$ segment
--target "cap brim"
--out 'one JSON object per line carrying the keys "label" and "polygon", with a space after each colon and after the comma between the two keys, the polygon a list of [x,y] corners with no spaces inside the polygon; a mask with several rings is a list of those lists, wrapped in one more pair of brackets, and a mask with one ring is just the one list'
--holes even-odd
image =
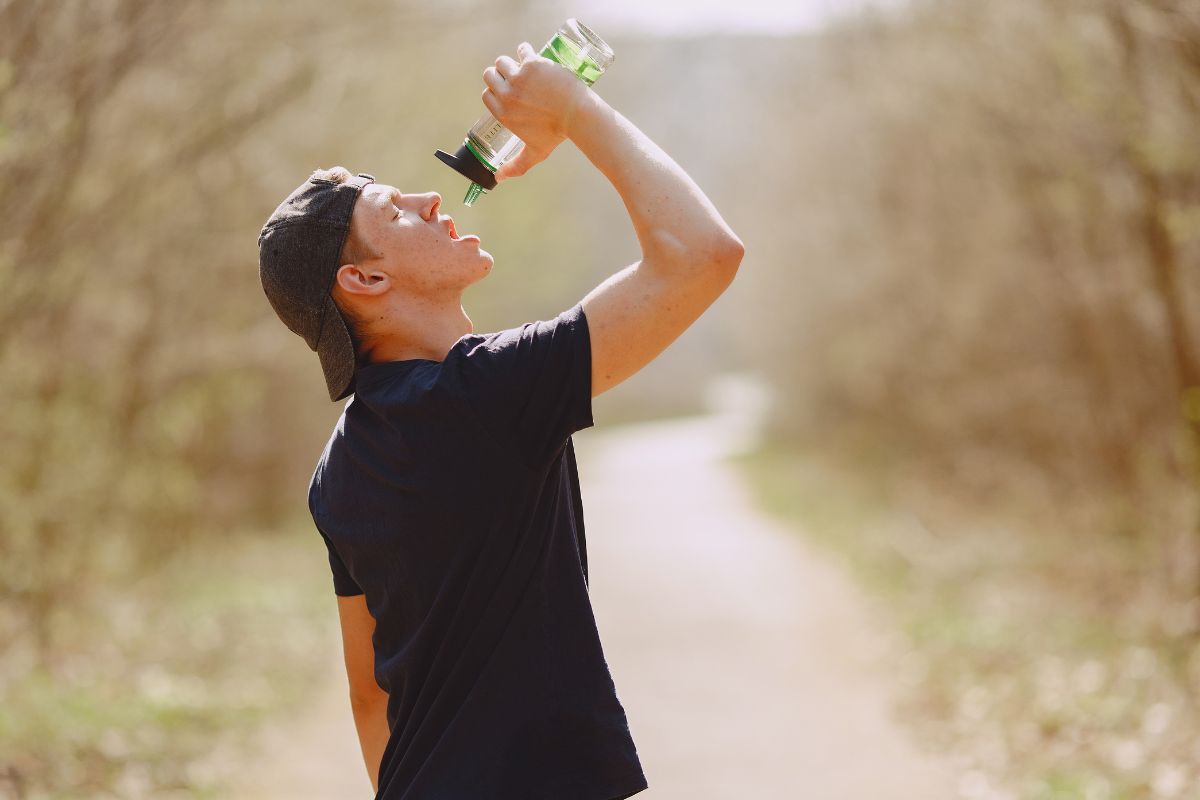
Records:
{"label": "cap brim", "polygon": [[322,325],[316,349],[324,375],[331,401],[338,401],[352,393],[356,361],[353,343],[344,319],[331,296],[326,296]]}

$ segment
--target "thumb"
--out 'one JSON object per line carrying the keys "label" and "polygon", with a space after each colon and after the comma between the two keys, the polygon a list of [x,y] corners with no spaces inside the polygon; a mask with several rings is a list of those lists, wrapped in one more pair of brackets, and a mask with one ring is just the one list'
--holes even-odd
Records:
{"label": "thumb", "polygon": [[537,54],[532,45],[529,42],[525,41],[518,45],[517,52],[520,62],[523,62],[537,55]]}
{"label": "thumb", "polygon": [[547,154],[536,153],[532,148],[525,146],[513,158],[506,162],[496,171],[495,175],[498,182],[510,178],[522,176],[531,168],[545,159]]}

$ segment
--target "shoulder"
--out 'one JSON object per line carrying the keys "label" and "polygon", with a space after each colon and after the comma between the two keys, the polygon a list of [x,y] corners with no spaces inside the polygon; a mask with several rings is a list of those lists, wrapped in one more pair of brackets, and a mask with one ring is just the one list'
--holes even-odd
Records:
{"label": "shoulder", "polygon": [[467,335],[461,339],[455,349],[464,360],[471,361],[488,361],[492,355],[514,354],[523,350],[549,348],[562,345],[565,340],[587,334],[587,322],[581,301],[552,317],[525,322],[516,326],[488,333]]}
{"label": "shoulder", "polygon": [[323,512],[325,484],[330,472],[332,462],[336,462],[337,454],[343,434],[346,418],[346,413],[345,409],[335,424],[332,432],[318,458],[310,479],[308,490],[308,504],[311,512],[316,516]]}

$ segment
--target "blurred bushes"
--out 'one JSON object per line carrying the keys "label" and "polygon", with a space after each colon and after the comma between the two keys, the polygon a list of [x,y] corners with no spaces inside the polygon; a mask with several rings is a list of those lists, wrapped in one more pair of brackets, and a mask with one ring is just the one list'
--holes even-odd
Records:
{"label": "blurred bushes", "polygon": [[6,223],[0,230],[0,370],[5,375],[0,457],[0,590],[13,614],[2,621],[10,660],[27,655],[42,669],[54,668],[56,616],[86,610],[95,589],[160,563],[199,530],[217,531],[274,512],[279,474],[289,455],[278,448],[289,414],[262,415],[267,393],[287,380],[275,362],[276,337],[261,328],[260,299],[248,293],[256,204],[248,200],[234,147],[309,85],[311,66],[272,47],[267,32],[285,33],[286,24],[246,15],[236,4],[186,3],[158,4],[126,2],[0,5],[0,63],[6,84],[1,100],[0,212]]}
{"label": "blurred bushes", "polygon": [[900,12],[848,21],[801,52],[772,51],[768,79],[753,101],[772,104],[766,122],[790,157],[775,176],[757,169],[764,198],[781,204],[789,221],[769,232],[754,219],[743,223],[757,265],[746,302],[761,314],[743,341],[781,392],[774,431],[793,442],[839,448],[899,480],[911,479],[971,510],[1029,506],[1075,518],[1097,534],[1135,530],[1164,539],[1164,573],[1187,593],[1199,588],[1195,499],[1197,474],[1195,398],[1200,381],[1194,326],[1200,258],[1200,156],[1194,142],[1200,119],[1200,8],[1183,0],[1028,0],[982,3],[965,0],[923,0]]}

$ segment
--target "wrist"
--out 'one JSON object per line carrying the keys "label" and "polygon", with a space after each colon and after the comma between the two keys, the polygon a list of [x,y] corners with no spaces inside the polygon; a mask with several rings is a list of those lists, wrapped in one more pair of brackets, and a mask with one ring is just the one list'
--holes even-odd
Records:
{"label": "wrist", "polygon": [[582,90],[569,108],[565,116],[564,127],[565,136],[578,145],[577,138],[578,134],[594,125],[604,102],[590,87],[582,86]]}

